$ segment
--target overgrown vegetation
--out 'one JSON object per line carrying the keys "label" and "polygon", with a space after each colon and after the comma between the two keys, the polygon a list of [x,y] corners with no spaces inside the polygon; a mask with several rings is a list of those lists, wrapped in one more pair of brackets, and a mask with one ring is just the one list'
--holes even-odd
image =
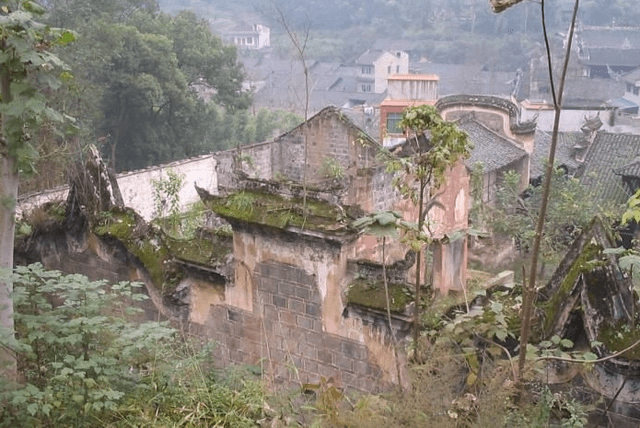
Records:
{"label": "overgrown vegetation", "polygon": [[[387,303],[384,284],[382,280],[374,281],[360,278],[351,283],[346,293],[346,298],[348,303],[358,305],[367,308],[385,311],[387,307]],[[412,300],[413,294],[410,284],[388,283],[389,301],[389,308],[391,312],[397,313],[401,313],[405,311],[408,305]]]}
{"label": "overgrown vegetation", "polygon": [[153,188],[154,214],[156,218],[161,219],[167,217],[171,232],[175,232],[178,225],[180,213],[180,199],[179,194],[184,184],[184,174],[177,173],[169,168],[166,172],[167,177],[154,180],[152,178],[151,183]]}
{"label": "overgrown vegetation", "polygon": [[2,378],[2,406],[0,410],[0,426],[61,427],[136,427],[167,426],[196,427],[253,427],[262,414],[264,393],[261,384],[249,378],[224,376],[211,366],[210,347],[203,347],[183,338],[166,322],[140,322],[134,302],[147,298],[136,291],[140,284],[122,283],[110,285],[103,281],[91,281],[80,275],[64,275],[59,272],[43,270],[41,264],[17,268],[14,279],[16,312],[16,352],[22,383],[9,389]]}
{"label": "overgrown vegetation", "polygon": [[[594,204],[587,189],[575,178],[567,176],[563,168],[555,168],[550,198],[553,202],[546,211],[545,232],[542,238],[541,252],[544,257],[551,260],[557,260],[574,240],[590,223],[594,217],[598,216],[609,222],[621,215],[623,208],[604,204]],[[493,206],[483,206],[481,211],[477,212],[476,219],[490,226],[494,232],[513,238],[520,252],[524,255],[531,250],[535,233],[535,227],[541,204],[542,187],[530,185],[523,193],[519,189],[520,175],[513,171],[508,171],[503,175],[501,183],[496,192]]]}

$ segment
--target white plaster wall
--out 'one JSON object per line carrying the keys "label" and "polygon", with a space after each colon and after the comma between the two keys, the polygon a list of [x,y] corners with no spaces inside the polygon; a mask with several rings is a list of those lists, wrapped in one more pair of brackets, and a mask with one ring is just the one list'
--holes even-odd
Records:
{"label": "white plaster wall", "polygon": [[[195,189],[194,183],[213,194],[218,194],[218,183],[216,171],[216,160],[213,154],[209,154],[198,157],[117,175],[117,179],[124,201],[125,206],[132,208],[148,221],[152,219],[154,215],[153,185],[151,180],[167,179],[166,170],[171,169],[177,173],[184,175],[184,184],[179,194],[181,210],[185,210],[193,203],[200,200]],[[17,214],[19,216],[49,201],[62,201],[66,199],[68,192],[67,186],[48,191],[26,196],[18,201]]]}
{"label": "white plaster wall", "polygon": [[437,98],[438,80],[432,80],[417,79],[413,80],[395,80],[392,76],[388,81],[388,86],[387,90],[389,99],[404,100],[431,100],[435,101]]}
{"label": "white plaster wall", "polygon": [[[594,116],[600,113],[600,118],[603,123],[602,130],[614,133],[629,133],[640,134],[640,122],[638,127],[619,125],[609,126],[610,111],[600,110],[571,110],[565,109],[561,112],[559,128],[559,132],[580,132],[580,128],[584,122],[585,116]],[[553,131],[554,114],[554,110],[546,110],[524,109],[521,110],[521,120],[525,121],[531,119],[538,113],[537,124],[537,130],[548,132]]]}
{"label": "white plaster wall", "polygon": [[64,186],[42,192],[19,196],[16,208],[16,217],[19,218],[38,207],[50,202],[57,202],[66,200],[68,193],[68,187]]}
{"label": "white plaster wall", "polygon": [[153,180],[167,179],[167,169],[184,175],[184,183],[179,195],[181,210],[186,210],[190,205],[199,200],[194,184],[209,191],[213,194],[217,194],[217,179],[215,170],[216,160],[212,154],[199,157],[123,174],[117,176],[118,183],[123,197],[125,206],[132,208],[148,221],[154,217]]}

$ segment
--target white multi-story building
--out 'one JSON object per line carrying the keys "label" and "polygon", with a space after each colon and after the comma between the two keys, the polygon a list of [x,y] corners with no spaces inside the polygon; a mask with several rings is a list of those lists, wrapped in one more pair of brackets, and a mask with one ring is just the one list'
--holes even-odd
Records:
{"label": "white multi-story building", "polygon": [[230,32],[223,34],[223,39],[228,42],[234,44],[240,48],[244,49],[257,50],[270,47],[270,30],[268,27],[258,24],[254,24],[252,30]]}
{"label": "white multi-story building", "polygon": [[409,56],[406,52],[400,51],[368,50],[355,61],[358,68],[358,92],[384,93],[387,88],[387,83],[390,76],[409,73]]}

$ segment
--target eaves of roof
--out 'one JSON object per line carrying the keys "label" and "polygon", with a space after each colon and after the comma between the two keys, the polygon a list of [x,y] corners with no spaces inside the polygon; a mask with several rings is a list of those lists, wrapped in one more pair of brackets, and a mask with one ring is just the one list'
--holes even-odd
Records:
{"label": "eaves of roof", "polygon": [[[574,171],[581,165],[575,159],[573,155],[575,146],[583,135],[581,132],[559,132],[558,139],[556,147],[555,160],[556,165],[565,165],[570,171]],[[551,143],[552,133],[543,131],[537,131],[535,135],[534,148],[531,158],[530,173],[531,178],[539,177],[543,175],[549,158],[549,152]]]}
{"label": "eaves of roof", "polygon": [[466,116],[457,121],[458,127],[466,132],[473,143],[474,147],[469,158],[465,163],[470,168],[477,163],[481,162],[485,172],[497,170],[525,157],[528,154],[514,142],[496,133],[485,126],[474,118]]}
{"label": "eaves of roof", "polygon": [[636,67],[640,65],[640,49],[623,49],[601,48],[590,48],[588,51],[588,59],[584,60],[584,65],[599,66],[615,66]]}
{"label": "eaves of roof", "polygon": [[594,201],[620,204],[624,204],[630,195],[625,188],[621,178],[615,171],[628,165],[630,160],[640,155],[640,136],[628,134],[614,134],[600,131],[590,146],[586,155],[583,168],[581,168],[580,181],[591,191]]}

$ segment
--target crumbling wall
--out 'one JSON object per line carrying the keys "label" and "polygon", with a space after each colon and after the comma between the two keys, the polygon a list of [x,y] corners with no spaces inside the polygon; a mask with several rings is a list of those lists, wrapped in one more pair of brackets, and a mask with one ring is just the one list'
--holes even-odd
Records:
{"label": "crumbling wall", "polygon": [[322,301],[315,276],[296,266],[272,261],[257,263],[254,277],[256,292],[254,296],[254,311],[248,311],[225,305],[212,306],[206,328],[209,334],[219,343],[214,352],[215,360],[226,365],[234,363],[261,364],[265,372],[276,381],[286,381],[296,383],[307,383],[318,382],[321,378],[332,379],[340,385],[366,391],[376,391],[380,387],[381,369],[372,361],[367,348],[363,343],[324,331],[322,319]]}
{"label": "crumbling wall", "polygon": [[275,142],[279,149],[273,170],[294,181],[302,182],[304,177],[305,158],[304,154],[306,142],[307,160],[307,180],[315,183],[326,179],[322,166],[329,158],[338,163],[348,181],[354,180],[359,169],[373,166],[375,162],[375,148],[370,146],[374,142],[361,131],[350,123],[346,117],[337,109],[332,106],[323,110],[308,121],[289,132],[277,138]]}
{"label": "crumbling wall", "polygon": [[216,163],[215,173],[218,181],[218,185],[219,189],[233,189],[238,188],[238,172],[250,178],[266,180],[270,180],[274,178],[274,168],[273,160],[277,155],[277,148],[273,141],[267,141],[221,152],[215,153]]}
{"label": "crumbling wall", "polygon": [[332,378],[342,386],[368,391],[377,391],[395,382],[396,371],[391,345],[385,341],[385,336],[364,325],[362,320],[345,317],[343,293],[347,283],[347,253],[351,242],[336,242],[316,234],[296,233],[243,224],[234,223],[234,253],[236,260],[235,280],[225,288],[225,302],[212,305],[204,326],[193,326],[219,343],[214,352],[216,360],[225,365],[236,363],[262,364],[266,372],[275,380],[291,382],[317,382],[321,377]]}

